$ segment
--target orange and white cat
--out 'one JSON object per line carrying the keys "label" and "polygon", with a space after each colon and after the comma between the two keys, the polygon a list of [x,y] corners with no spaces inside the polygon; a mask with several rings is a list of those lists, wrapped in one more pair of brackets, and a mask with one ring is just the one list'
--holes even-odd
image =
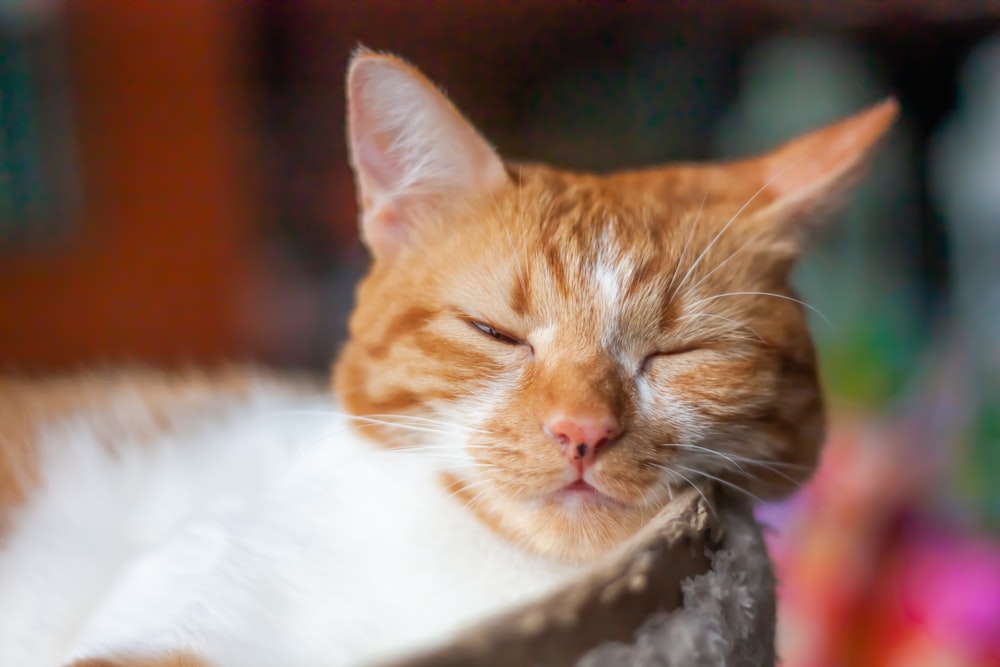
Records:
{"label": "orange and white cat", "polygon": [[445,638],[474,620],[557,587],[635,532],[681,488],[708,480],[764,498],[793,490],[815,463],[824,421],[814,353],[802,308],[787,281],[808,230],[844,192],[897,111],[891,100],[753,160],[701,165],[674,165],[601,176],[505,162],[430,82],[398,58],[361,51],[352,61],[348,75],[349,139],[362,213],[360,230],[374,261],[359,289],[348,342],[334,368],[334,399],[279,379],[254,373],[172,376],[136,372],[0,384],[0,665],[343,665],[369,662]]}

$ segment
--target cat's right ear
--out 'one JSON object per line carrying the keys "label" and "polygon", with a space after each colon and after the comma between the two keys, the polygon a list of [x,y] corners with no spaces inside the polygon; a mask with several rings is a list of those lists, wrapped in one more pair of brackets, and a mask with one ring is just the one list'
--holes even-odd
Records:
{"label": "cat's right ear", "polygon": [[435,86],[415,68],[395,57],[361,50],[352,58],[347,74],[348,134],[351,163],[355,173],[361,217],[361,236],[376,260],[389,260],[415,239],[415,224],[451,200],[494,191],[507,182],[508,177],[500,158],[476,130]]}

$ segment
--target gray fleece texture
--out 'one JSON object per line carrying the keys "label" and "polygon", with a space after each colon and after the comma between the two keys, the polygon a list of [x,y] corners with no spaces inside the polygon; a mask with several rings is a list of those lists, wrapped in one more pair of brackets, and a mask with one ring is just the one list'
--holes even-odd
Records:
{"label": "gray fleece texture", "polygon": [[577,663],[577,667],[752,667],[773,666],[775,662],[774,641],[776,604],[775,599],[775,584],[770,562],[760,530],[749,509],[745,508],[722,509],[725,531],[721,548],[712,557],[712,569],[705,574],[688,579],[683,585],[684,606],[671,612],[655,614],[638,630],[631,643],[608,642],[590,651]]}

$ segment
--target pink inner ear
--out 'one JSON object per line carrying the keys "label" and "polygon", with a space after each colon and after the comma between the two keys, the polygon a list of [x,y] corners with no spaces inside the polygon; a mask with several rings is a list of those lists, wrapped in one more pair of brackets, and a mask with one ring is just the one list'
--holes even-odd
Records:
{"label": "pink inner ear", "polygon": [[474,195],[492,190],[506,180],[506,173],[498,156],[442,94],[415,69],[397,59],[386,56],[363,55],[353,60],[348,75],[349,134],[353,165],[356,173],[362,210],[362,235],[374,255],[389,258],[405,243],[413,240],[418,210],[447,203],[454,194]]}
{"label": "pink inner ear", "polygon": [[404,176],[403,166],[391,157],[391,140],[382,133],[372,132],[366,132],[358,140],[355,146],[355,165],[364,184],[364,195],[366,208],[372,199],[376,200],[380,199],[379,193],[387,190],[391,190],[394,183],[398,183]]}

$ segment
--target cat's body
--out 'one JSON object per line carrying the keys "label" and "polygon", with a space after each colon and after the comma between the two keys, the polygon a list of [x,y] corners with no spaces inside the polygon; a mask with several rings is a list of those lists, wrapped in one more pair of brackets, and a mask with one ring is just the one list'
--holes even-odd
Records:
{"label": "cat's body", "polygon": [[[440,640],[486,614],[551,589],[578,569],[518,550],[483,526],[443,489],[435,460],[405,452],[372,449],[324,394],[249,373],[181,378],[136,372],[98,383],[63,382],[61,390],[89,400],[91,406],[46,419],[35,435],[36,470],[42,480],[0,551],[0,664],[24,667],[58,665],[97,656],[149,656],[177,651],[194,652],[209,665],[350,665]],[[20,409],[44,409],[58,389],[52,385]]]}
{"label": "cat's body", "polygon": [[[79,658],[115,658],[125,665],[346,665],[439,639],[488,613],[550,590],[630,537],[669,502],[674,490],[707,481],[756,497],[785,494],[809,474],[823,436],[823,408],[811,338],[787,278],[810,223],[841,193],[896,114],[891,101],[755,159],[706,166],[683,165],[601,176],[506,164],[422,74],[395,58],[363,53],[354,59],[348,76],[349,140],[358,184],[362,234],[374,263],[360,287],[349,340],[334,369],[335,404],[272,382],[233,399],[231,382],[214,380],[178,386],[160,377],[143,386],[133,378],[112,387],[70,384],[63,392],[7,387],[20,405],[0,415],[0,498],[5,510],[0,560],[0,664],[60,665]],[[68,397],[95,396],[101,405],[32,417],[40,404]]]}

